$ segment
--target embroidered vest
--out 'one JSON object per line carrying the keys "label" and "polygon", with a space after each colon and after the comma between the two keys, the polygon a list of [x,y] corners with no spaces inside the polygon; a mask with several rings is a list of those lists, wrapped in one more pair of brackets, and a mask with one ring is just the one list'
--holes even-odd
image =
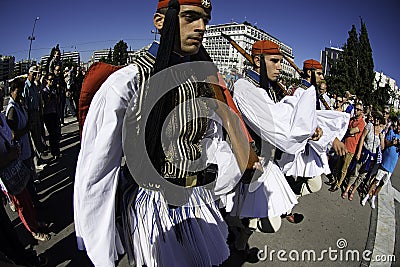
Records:
{"label": "embroidered vest", "polygon": [[[196,81],[196,78],[188,73],[176,73],[176,75],[184,75],[190,77],[185,82],[174,89],[173,88],[172,97],[166,101],[172,101],[172,106],[175,107],[167,117],[162,132],[162,148],[166,157],[160,159],[161,165],[161,175],[166,178],[185,178],[193,173],[187,171],[190,166],[191,161],[199,159],[202,152],[202,148],[200,143],[208,128],[210,109],[204,102],[199,102],[193,101],[199,97],[213,97],[213,92],[210,86],[204,83]],[[146,82],[150,79],[155,59],[149,52],[133,62],[139,70],[138,81],[140,86],[139,97],[137,103],[137,120],[140,121],[141,117],[142,108],[146,100],[147,90],[153,90],[148,88]],[[143,131],[146,122],[138,122],[137,131]],[[182,76],[178,77],[171,76],[171,79],[181,80]],[[198,114],[203,114],[204,116],[197,118]]]}

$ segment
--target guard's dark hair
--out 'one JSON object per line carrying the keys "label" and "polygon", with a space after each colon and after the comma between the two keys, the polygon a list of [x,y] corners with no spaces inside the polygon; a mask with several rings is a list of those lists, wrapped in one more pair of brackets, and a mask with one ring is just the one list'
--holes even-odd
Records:
{"label": "guard's dark hair", "polygon": [[309,69],[312,73],[314,71],[315,73],[315,69],[314,68],[310,69],[306,68],[304,69],[303,70],[301,74],[300,73],[301,78],[306,79],[310,77],[307,72]]}

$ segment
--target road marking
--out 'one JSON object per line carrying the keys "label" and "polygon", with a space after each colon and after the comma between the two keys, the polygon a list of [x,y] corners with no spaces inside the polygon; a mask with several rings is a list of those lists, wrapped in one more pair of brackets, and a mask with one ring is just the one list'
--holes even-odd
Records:
{"label": "road marking", "polygon": [[[393,188],[390,179],[382,189],[378,195],[378,211],[377,226],[375,234],[375,242],[373,252],[371,258],[372,260],[382,256],[394,255],[395,235],[396,226],[395,213],[395,203],[394,205],[395,195],[397,190]],[[372,261],[369,266],[373,267],[378,266],[380,267],[385,266],[390,267],[393,262],[374,262]]]}
{"label": "road marking", "polygon": [[398,200],[396,201],[400,202],[400,192],[394,188],[393,189],[393,193],[395,200]]}

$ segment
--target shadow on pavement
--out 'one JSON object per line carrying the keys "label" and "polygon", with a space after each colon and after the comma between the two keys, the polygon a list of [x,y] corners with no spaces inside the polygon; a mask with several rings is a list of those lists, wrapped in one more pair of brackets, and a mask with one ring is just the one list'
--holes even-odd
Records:
{"label": "shadow on pavement", "polygon": [[80,267],[93,266],[87,256],[86,253],[78,250],[76,244],[76,238],[74,232],[69,235],[58,242],[49,249],[42,254],[47,257],[49,261],[47,266],[61,266]]}
{"label": "shadow on pavement", "polygon": [[44,221],[51,224],[49,230],[55,233],[59,233],[65,228],[73,222],[73,201],[72,201],[74,177],[77,157],[79,150],[79,135],[78,131],[77,131],[63,135],[62,147],[70,146],[62,151],[62,156],[57,161],[53,161],[39,173],[39,175],[41,182],[37,187],[42,202],[43,208],[39,210],[39,218]]}
{"label": "shadow on pavement", "polygon": [[73,266],[80,267],[93,266],[86,253],[78,250],[76,240],[73,223],[73,195],[74,179],[77,159],[80,147],[79,133],[76,120],[66,124],[62,129],[62,133],[60,145],[61,151],[61,156],[57,160],[51,159],[43,170],[37,172],[41,183],[35,185],[41,202],[41,207],[37,208],[38,216],[38,220],[46,222],[49,226],[48,231],[52,237],[50,241],[44,242],[39,242],[35,240],[22,224],[17,214],[9,211],[9,213],[20,239],[25,246],[33,247],[38,253],[47,257],[48,261],[47,266]]}

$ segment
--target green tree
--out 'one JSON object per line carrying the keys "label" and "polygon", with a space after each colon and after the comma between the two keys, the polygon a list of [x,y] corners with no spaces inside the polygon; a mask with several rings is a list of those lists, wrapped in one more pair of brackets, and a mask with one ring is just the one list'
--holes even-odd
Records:
{"label": "green tree", "polygon": [[113,63],[112,56],[112,50],[110,46],[109,52],[107,58],[107,63],[113,64],[111,63]]}
{"label": "green tree", "polygon": [[110,47],[107,57],[103,56],[98,60],[101,62],[107,63],[109,64],[113,64],[112,55],[112,50]]}
{"label": "green tree", "polygon": [[[373,84],[375,76],[374,69],[374,64],[372,54],[372,50],[370,44],[367,30],[366,26],[361,17],[361,30],[359,38],[359,63],[358,67],[360,79],[360,83],[357,91],[357,95],[367,103],[376,104],[372,92],[374,91]],[[381,105],[386,103],[377,103]]]}
{"label": "green tree", "polygon": [[358,36],[355,25],[352,25],[347,41],[342,47],[343,51],[338,60],[328,62],[330,65],[330,73],[326,78],[328,84],[331,92],[336,94],[343,95],[346,90],[350,91],[350,93],[355,94],[366,103],[381,106],[387,103],[383,103],[381,102],[388,98],[381,92],[374,92],[373,83],[375,75],[374,70],[374,65],[372,55],[372,50],[370,44],[366,25],[361,18],[361,30]]}
{"label": "green tree", "polygon": [[124,65],[127,63],[127,59],[128,55],[127,48],[128,48],[127,43],[126,43],[122,40],[121,40],[114,46],[113,57],[113,64],[116,65],[121,66],[119,65]]}
{"label": "green tree", "polygon": [[343,96],[346,90],[347,86],[347,73],[345,68],[343,58],[341,54],[337,60],[333,60],[329,59],[328,62],[330,69],[330,74],[327,76],[325,78],[329,87],[329,92],[342,96]]}
{"label": "green tree", "polygon": [[344,81],[346,86],[345,91],[347,90],[351,92],[349,93],[355,94],[360,82],[358,69],[359,61],[358,59],[359,55],[359,45],[358,36],[355,25],[352,25],[352,29],[348,32],[349,36],[347,40],[346,44],[343,48],[343,52],[342,59],[343,57],[342,66],[344,73],[344,77],[342,77]]}
{"label": "green tree", "polygon": [[99,60],[99,62],[103,62],[108,63],[106,58],[103,56],[101,56]]}
{"label": "green tree", "polygon": [[377,109],[382,110],[387,105],[389,101],[391,96],[392,90],[387,82],[384,83],[384,86],[380,86],[383,84],[382,78],[383,80],[382,73],[377,81],[376,79],[375,81],[377,85],[377,86],[376,90],[373,90],[372,97],[373,101],[372,103]]}

